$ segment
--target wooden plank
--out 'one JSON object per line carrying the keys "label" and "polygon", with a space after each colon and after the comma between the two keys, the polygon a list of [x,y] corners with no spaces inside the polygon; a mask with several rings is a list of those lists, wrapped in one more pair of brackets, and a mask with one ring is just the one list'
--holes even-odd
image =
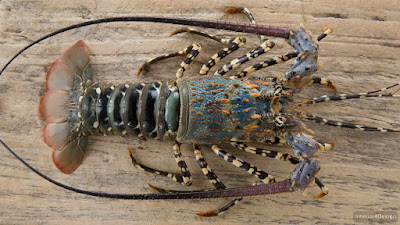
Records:
{"label": "wooden plank", "polygon": [[[317,140],[336,141],[336,147],[333,151],[319,153],[322,166],[321,178],[330,189],[330,194],[322,200],[314,200],[313,196],[318,193],[318,187],[309,188],[306,197],[299,192],[273,196],[250,197],[224,215],[217,218],[200,218],[195,215],[197,211],[216,209],[231,199],[157,201],[134,201],[102,199],[76,194],[56,187],[26,169],[2,148],[0,166],[0,224],[53,224],[59,222],[70,224],[188,224],[215,224],[318,223],[354,223],[353,212],[363,210],[399,211],[400,185],[399,134],[370,133],[306,123],[315,131]],[[154,141],[141,141],[131,138],[93,136],[90,140],[88,153],[81,167],[71,175],[63,175],[51,164],[51,151],[42,141],[42,122],[36,110],[39,97],[44,91],[43,82],[45,72],[53,60],[77,40],[82,39],[87,43],[91,51],[95,80],[103,82],[143,82],[172,79],[182,59],[170,59],[155,65],[140,77],[136,78],[136,71],[144,60],[181,49],[195,42],[202,42],[204,51],[186,75],[195,74],[206,59],[222,47],[217,43],[187,34],[169,37],[169,33],[181,26],[147,23],[115,23],[84,28],[62,34],[35,46],[16,60],[0,78],[0,137],[29,163],[54,179],[78,188],[117,193],[150,193],[147,183],[172,189],[193,190],[212,187],[198,168],[190,145],[184,145],[182,151],[195,180],[192,187],[186,188],[171,181],[135,170],[128,156],[128,146],[134,147],[141,162],[161,169],[178,171],[172,155],[171,144]],[[60,28],[87,20],[114,16],[145,15],[238,21],[247,21],[244,15],[227,15],[222,12],[227,6],[247,6],[259,23],[298,26],[301,22],[317,36],[326,25],[332,27],[335,32],[320,43],[320,59],[325,65],[317,74],[330,79],[336,83],[341,93],[354,93],[377,89],[399,82],[400,54],[400,5],[395,1],[287,1],[257,0],[246,3],[237,0],[196,2],[179,0],[157,1],[152,0],[118,1],[73,0],[63,2],[44,0],[2,0],[0,4],[0,65],[4,65],[16,52],[35,39]],[[370,99],[316,105],[305,110],[332,119],[399,129],[400,119],[398,99]],[[204,149],[204,155],[211,166],[230,188],[252,184],[256,179],[216,157],[211,151]],[[229,148],[230,152],[283,179],[289,174],[294,166],[251,155]],[[258,72],[255,76],[279,76],[288,68],[289,63]],[[323,88],[313,86],[304,91],[304,96],[316,96],[334,93]],[[278,45],[269,55],[283,54],[291,50],[284,40],[273,39]],[[243,51],[253,49],[259,43],[256,35],[244,35],[249,41]],[[242,35],[234,32],[206,29],[210,33],[226,37]],[[289,148],[268,146],[267,148],[292,153]]]}

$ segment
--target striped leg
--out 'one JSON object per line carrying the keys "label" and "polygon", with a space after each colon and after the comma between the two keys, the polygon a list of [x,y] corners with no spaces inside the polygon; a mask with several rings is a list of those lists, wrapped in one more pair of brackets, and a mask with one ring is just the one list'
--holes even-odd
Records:
{"label": "striped leg", "polygon": [[315,178],[315,183],[318,185],[322,192],[316,196],[315,197],[316,199],[320,199],[327,195],[329,192],[328,188],[326,187],[318,177]]}
{"label": "striped leg", "polygon": [[185,162],[182,157],[182,155],[180,151],[180,147],[181,143],[177,142],[176,141],[173,147],[174,152],[174,156],[179,168],[181,169],[181,171],[183,179],[183,184],[187,186],[191,185],[192,183],[192,178],[190,173]]}
{"label": "striped leg", "polygon": [[[197,49],[193,52],[196,54],[197,57],[198,51],[200,51],[201,50],[201,46],[198,44],[193,44],[184,49],[183,50],[168,54],[156,57],[145,62],[143,64],[139,69],[137,75],[139,76],[141,73],[143,71],[151,65],[164,59],[170,58],[178,56],[190,55],[188,54],[191,53],[195,45]],[[197,54],[196,52],[197,50]],[[200,50],[199,49],[200,47]]]}
{"label": "striped leg", "polygon": [[231,53],[235,51],[241,47],[246,43],[246,39],[243,37],[229,38],[231,39],[223,38],[219,38],[215,36],[195,29],[187,27],[176,30],[170,36],[185,32],[187,33],[191,33],[212,39],[213,40],[217,41],[222,44],[228,44],[228,46],[217,53],[210,58],[202,67],[200,71],[200,75],[206,75],[212,67],[216,64],[222,59]]}
{"label": "striped leg", "polygon": [[258,70],[277,64],[286,62],[287,61],[298,56],[298,53],[296,52],[290,52],[290,53],[272,58],[265,61],[261,63],[258,63],[252,66],[245,69],[237,74],[233,76],[231,76],[231,79],[234,79],[246,77],[248,75]]}
{"label": "striped leg", "polygon": [[192,180],[191,175],[184,160],[183,161],[182,155],[180,152],[180,143],[176,142],[173,147],[174,152],[174,156],[178,166],[181,170],[181,175],[173,173],[157,170],[146,166],[137,162],[133,155],[133,150],[129,147],[130,155],[133,165],[140,170],[160,175],[165,176],[183,185],[189,186],[192,184]]}
{"label": "striped leg", "polygon": [[375,93],[381,91],[379,90],[375,91],[373,91],[364,93],[352,94],[343,94],[332,96],[328,96],[326,95],[303,101],[302,102],[297,104],[297,106],[307,105],[320,103],[322,102],[335,101],[339,101],[351,99],[356,99],[365,98],[378,97],[376,98],[385,97],[390,97],[388,98],[395,97],[400,97],[400,94],[389,93],[387,94],[372,94],[370,93]]}
{"label": "striped leg", "polygon": [[[225,13],[231,14],[240,13],[244,13],[249,20],[251,24],[256,24],[255,18],[254,18],[252,14],[247,8],[243,7],[230,7],[225,10]],[[263,35],[259,35],[260,39],[260,43],[263,43],[266,39],[267,38]]]}
{"label": "striped leg", "polygon": [[172,32],[171,36],[181,33],[190,33],[202,36],[216,41],[222,44],[226,45],[230,44],[233,40],[235,38],[219,38],[215,36],[193,28],[188,27],[184,27],[180,29],[178,29]]}
{"label": "striped leg", "polygon": [[212,145],[212,150],[219,156],[223,158],[224,158],[224,160],[229,162],[238,167],[244,169],[249,173],[257,177],[264,183],[273,183],[275,182],[275,178],[267,173],[248,163],[228,153],[221,149],[216,145]]}
{"label": "striped leg", "polygon": [[202,46],[198,43],[192,45],[192,48],[189,54],[187,54],[187,58],[181,63],[180,67],[177,72],[176,75],[177,79],[181,78],[183,75],[183,73],[187,68],[194,60],[198,55],[201,50],[202,50]]}
{"label": "striped leg", "polygon": [[[207,163],[203,157],[200,150],[200,146],[196,145],[194,145],[195,150],[194,152],[197,160],[202,171],[217,190],[222,189],[226,189],[226,187],[221,181],[209,167]],[[204,217],[209,217],[216,216],[220,215],[225,212],[230,208],[239,203],[242,199],[243,198],[236,198],[224,206],[217,210],[214,210],[202,212],[197,213],[197,215]]]}
{"label": "striped leg", "polygon": [[309,114],[306,114],[306,119],[325,125],[340,127],[343,127],[353,129],[358,129],[364,131],[371,131],[390,132],[400,132],[400,130],[396,130],[385,128],[371,127],[362,125],[358,125],[350,123],[331,120],[329,120],[324,118]]}
{"label": "striped leg", "polygon": [[269,51],[273,48],[275,44],[273,41],[268,40],[264,42],[259,46],[259,47],[252,51],[238,58],[233,60],[230,62],[226,64],[215,72],[214,75],[219,75],[221,76],[225,74],[229,71],[236,68],[242,64],[255,58],[262,54],[263,54]]}
{"label": "striped leg", "polygon": [[[253,154],[260,155],[266,157],[277,159],[281,161],[287,161],[294,165],[299,163],[300,159],[296,157],[290,155],[286,153],[284,154],[276,151],[272,151],[260,148],[249,146],[241,142],[235,141],[231,141],[230,144],[235,147],[239,149]],[[323,143],[319,142],[324,148],[324,150],[332,150],[335,144],[332,142],[327,143]]]}
{"label": "striped leg", "polygon": [[288,145],[284,137],[279,137],[275,136],[277,137],[271,137],[270,139],[264,140],[264,143],[269,144],[271,144],[281,146],[286,146]]}
{"label": "striped leg", "polygon": [[313,84],[325,85],[331,89],[335,91],[337,91],[336,85],[335,85],[329,80],[328,79],[315,76],[312,76],[313,80]]}
{"label": "striped leg", "polygon": [[[259,63],[245,69],[237,74],[233,76],[231,76],[231,79],[243,78],[252,73],[261,69],[274,65],[281,63],[283,63],[293,58],[299,57],[299,53],[296,51],[293,52],[291,52],[284,55],[278,56],[267,60],[261,63]],[[321,41],[324,38],[330,33],[326,31],[324,33],[320,35],[317,39],[317,41]],[[330,83],[334,86],[331,82]]]}
{"label": "striped leg", "polygon": [[248,146],[245,144],[241,142],[235,141],[231,141],[230,144],[235,147],[241,150],[254,154],[277,159],[281,161],[288,161],[292,164],[297,164],[300,162],[299,158],[291,156],[291,155],[285,153],[285,154],[275,151],[265,150],[265,149]]}
{"label": "striped leg", "polygon": [[241,47],[246,43],[246,39],[242,37],[238,37],[234,39],[233,39],[227,47],[221,50],[210,58],[202,67],[200,71],[200,75],[206,75],[213,66],[215,65],[222,59],[231,53],[235,51]]}
{"label": "striped leg", "polygon": [[203,173],[217,190],[222,189],[226,189],[226,187],[217,176],[211,169],[208,165],[208,164],[202,155],[202,154],[200,150],[200,146],[196,145],[194,145],[195,150],[194,151],[195,156],[198,163]]}
{"label": "striped leg", "polygon": [[134,157],[133,154],[133,149],[131,148],[129,148],[130,156],[132,160],[133,165],[138,169],[144,171],[156,174],[167,177],[181,184],[184,184],[182,175],[168,172],[157,170],[146,166],[138,163]]}

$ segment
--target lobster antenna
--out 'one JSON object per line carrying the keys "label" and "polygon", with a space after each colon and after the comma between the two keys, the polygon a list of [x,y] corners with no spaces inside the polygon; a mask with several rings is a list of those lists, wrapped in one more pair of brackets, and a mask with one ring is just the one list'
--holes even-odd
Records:
{"label": "lobster antenna", "polygon": [[133,16],[129,17],[115,17],[92,20],[72,25],[58,30],[44,36],[34,41],[22,49],[9,60],[5,66],[0,70],[0,76],[8,66],[12,62],[21,54],[28,49],[34,45],[53,36],[70,30],[92,25],[104,23],[119,22],[146,22],[165,23],[201,27],[227,30],[239,32],[262,34],[278,37],[287,38],[289,37],[289,32],[290,28],[276,26],[252,24],[239,23],[216,21],[209,21],[190,19],[177,18],[159,17]]}
{"label": "lobster antenna", "polygon": [[265,184],[240,188],[205,191],[178,192],[174,193],[164,193],[142,194],[119,194],[102,192],[88,191],[72,187],[59,182],[47,176],[34,168],[24,160],[20,157],[9,147],[0,139],[0,143],[13,155],[22,163],[31,170],[38,175],[44,179],[55,185],[60,187],[77,193],[98,197],[118,199],[146,200],[157,199],[184,199],[207,198],[234,197],[238,197],[258,195],[276,194],[278,193],[291,192],[295,191],[291,187],[291,180],[285,180],[278,182],[270,184]]}

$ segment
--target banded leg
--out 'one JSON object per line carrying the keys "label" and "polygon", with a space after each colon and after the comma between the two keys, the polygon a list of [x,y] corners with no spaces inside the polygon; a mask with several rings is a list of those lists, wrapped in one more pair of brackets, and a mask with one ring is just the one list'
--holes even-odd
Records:
{"label": "banded leg", "polygon": [[274,65],[286,62],[287,61],[298,56],[298,53],[296,52],[290,52],[290,53],[272,58],[265,61],[261,63],[258,63],[252,66],[245,69],[237,74],[233,76],[231,76],[231,79],[243,78],[252,73],[261,69]]}
{"label": "banded leg", "polygon": [[212,170],[208,165],[208,164],[202,155],[201,151],[200,150],[200,146],[196,145],[194,145],[194,153],[197,161],[203,173],[217,190],[222,189],[226,189],[226,187]]}
{"label": "banded leg", "polygon": [[238,37],[234,39],[233,39],[227,47],[221,50],[210,58],[202,67],[200,71],[200,75],[206,75],[212,67],[218,63],[219,61],[225,57],[238,49],[244,45],[245,45],[246,41],[246,39],[242,37]]}
{"label": "banded leg", "polygon": [[328,79],[315,76],[312,76],[313,80],[313,84],[325,85],[331,89],[335,91],[337,91],[336,85],[335,85],[329,80]]}
{"label": "banded leg", "polygon": [[284,138],[285,137],[279,137],[275,136],[277,137],[272,137],[269,139],[264,140],[264,143],[272,145],[272,144],[274,145],[283,146],[287,146],[288,144]]}
{"label": "banded leg", "polygon": [[182,175],[183,179],[183,184],[187,186],[190,186],[192,183],[192,178],[190,173],[185,162],[182,157],[182,155],[180,151],[180,147],[181,143],[177,142],[176,141],[173,147],[174,152],[174,156],[178,166],[181,170]]}
{"label": "banded leg", "polygon": [[[226,9],[225,8],[225,13],[232,14],[240,13],[244,13],[247,18],[249,19],[250,23],[255,24],[256,24],[255,18],[254,18],[252,14],[247,8],[243,7],[230,7]],[[266,39],[267,38],[263,35],[259,35],[260,39],[260,43],[263,43]]]}
{"label": "banded leg", "polygon": [[263,156],[266,157],[277,159],[281,161],[288,161],[292,164],[298,164],[300,161],[300,159],[296,157],[294,157],[286,153],[285,154],[275,151],[265,150],[265,149],[248,146],[245,144],[241,142],[235,141],[231,141],[230,144],[235,147],[241,150],[243,150],[250,153]]}
{"label": "banded leg", "polygon": [[[197,160],[202,171],[217,190],[222,189],[226,189],[226,187],[210,168],[202,155],[200,150],[200,146],[196,145],[194,145],[195,150],[194,152]],[[202,212],[197,213],[197,215],[204,217],[209,217],[216,216],[220,215],[225,212],[230,208],[239,203],[242,199],[243,198],[236,198],[224,206],[217,210],[214,210]]]}
{"label": "banded leg", "polygon": [[210,58],[202,67],[200,71],[200,75],[206,75],[212,67],[216,64],[222,59],[231,53],[235,51],[241,47],[246,43],[246,39],[243,37],[229,38],[231,39],[223,38],[219,38],[215,36],[195,29],[187,27],[176,30],[170,36],[175,35],[179,33],[183,33],[183,32],[196,34],[205,37],[209,38],[213,40],[217,41],[222,44],[228,44],[228,46],[217,53]]}
{"label": "banded leg", "polygon": [[215,36],[202,31],[200,31],[196,29],[188,27],[183,27],[183,28],[173,31],[170,36],[173,36],[180,33],[190,33],[205,37],[216,41],[222,44],[226,45],[230,44],[233,40],[235,38],[219,38]]}
{"label": "banded leg", "polygon": [[315,196],[316,199],[320,199],[327,195],[329,192],[328,188],[326,187],[318,177],[316,177],[315,180],[315,182],[321,190],[321,193]]}
{"label": "banded leg", "polygon": [[268,40],[264,42],[259,46],[259,47],[252,51],[238,58],[233,60],[230,62],[226,64],[215,72],[214,75],[219,75],[221,76],[225,74],[229,71],[236,68],[242,64],[255,58],[262,54],[263,54],[269,51],[273,48],[275,44],[273,41]]}
{"label": "banded leg", "polygon": [[132,160],[133,165],[140,170],[160,175],[167,177],[183,185],[189,186],[192,184],[192,180],[191,175],[184,160],[183,161],[182,155],[180,152],[180,143],[176,142],[173,147],[175,160],[176,160],[177,164],[181,171],[181,175],[169,172],[162,171],[151,168],[142,164],[139,164],[134,157],[132,148],[129,148],[130,156]]}
{"label": "banded leg", "polygon": [[138,169],[144,171],[156,174],[167,177],[181,184],[184,184],[182,175],[168,172],[158,170],[148,167],[137,162],[133,155],[133,149],[129,147],[129,151],[130,157],[134,166]]}
{"label": "banded leg", "polygon": [[182,62],[176,74],[176,78],[178,79],[182,77],[183,75],[183,73],[187,68],[194,60],[198,55],[202,49],[202,46],[198,43],[192,45],[192,48],[189,54],[187,54],[187,58]]}
{"label": "banded leg", "polygon": [[338,121],[330,120],[324,118],[309,114],[306,114],[305,119],[307,119],[325,125],[340,127],[343,127],[353,129],[357,129],[363,131],[371,131],[390,132],[400,132],[400,130],[395,130],[386,128],[370,127],[371,126],[358,125],[350,123]]}
{"label": "banded leg", "polygon": [[[196,57],[201,49],[201,45],[197,43],[198,44],[193,44],[184,49],[183,50],[168,54],[156,57],[145,62],[143,64],[139,69],[137,75],[138,76],[140,75],[142,71],[149,67],[150,65],[165,59],[174,57],[179,56],[189,55],[194,56],[190,54],[195,54],[195,56],[193,57]],[[187,58],[192,58],[191,61],[189,60],[191,59],[185,59],[191,62],[195,58],[190,57]],[[181,66],[182,68],[182,64],[183,64],[182,62]]]}
{"label": "banded leg", "polygon": [[353,99],[368,98],[375,97],[379,98],[382,97],[386,97],[393,98],[400,97],[400,94],[389,93],[387,94],[369,94],[371,93],[375,93],[381,91],[379,90],[375,91],[363,93],[353,94],[342,94],[333,96],[329,96],[325,95],[308,100],[303,101],[297,104],[297,106],[307,105],[321,103],[321,102],[336,101],[340,101],[344,100]]}
{"label": "banded leg", "polygon": [[232,155],[226,152],[220,148],[216,145],[212,145],[212,149],[218,156],[222,157],[225,161],[229,162],[238,167],[244,169],[249,173],[257,177],[264,183],[273,183],[275,182],[275,178],[264,171],[260,170],[256,167]]}

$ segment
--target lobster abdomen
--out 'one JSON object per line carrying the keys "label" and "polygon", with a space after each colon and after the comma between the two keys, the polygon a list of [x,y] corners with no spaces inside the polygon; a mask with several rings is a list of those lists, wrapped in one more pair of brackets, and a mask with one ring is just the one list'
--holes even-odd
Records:
{"label": "lobster abdomen", "polygon": [[91,82],[91,69],[89,61],[89,51],[83,41],[79,41],[55,60],[46,75],[46,85],[47,92],[41,97],[39,105],[39,113],[47,123],[44,129],[44,142],[53,149],[52,159],[58,169],[67,174],[71,173],[77,169],[81,163],[86,149],[88,135],[101,132],[107,135],[114,134],[125,136],[130,134],[153,138],[165,139],[164,137],[174,138],[178,128],[180,100],[177,88],[169,86],[168,82],[155,82],[144,84],[134,84],[126,83],[118,85],[103,85]]}

